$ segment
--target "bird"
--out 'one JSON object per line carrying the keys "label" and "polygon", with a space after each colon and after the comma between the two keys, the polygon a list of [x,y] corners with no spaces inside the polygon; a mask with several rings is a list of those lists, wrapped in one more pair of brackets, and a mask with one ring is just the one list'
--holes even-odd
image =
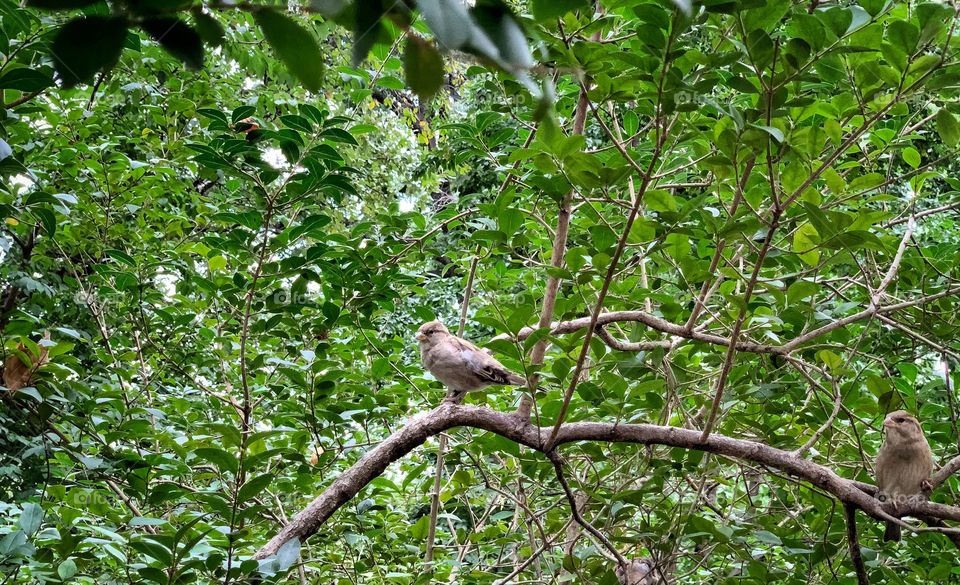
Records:
{"label": "bird", "polygon": [[[931,450],[917,418],[905,411],[899,410],[888,414],[883,423],[885,438],[876,458],[876,479],[881,501],[892,500],[895,507],[899,503],[928,492],[930,488],[929,477],[933,469],[933,462]],[[901,537],[901,527],[893,522],[887,522],[883,541],[899,541]]]}
{"label": "bird", "polygon": [[441,321],[432,321],[423,324],[418,331],[416,337],[419,343],[422,362],[428,371],[449,390],[446,400],[457,403],[466,393],[484,388],[491,385],[526,385],[525,378],[510,371],[491,355],[470,342],[451,334]]}
{"label": "bird", "polygon": [[651,560],[646,558],[642,559],[634,559],[618,565],[615,569],[615,574],[620,585],[652,585],[654,582],[653,568]]}

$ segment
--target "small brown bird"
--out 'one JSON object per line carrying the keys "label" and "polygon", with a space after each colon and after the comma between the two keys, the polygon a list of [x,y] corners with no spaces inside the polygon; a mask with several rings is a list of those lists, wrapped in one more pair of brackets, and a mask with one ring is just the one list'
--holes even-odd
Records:
{"label": "small brown bird", "polygon": [[[920,495],[929,490],[929,477],[933,468],[933,461],[931,451],[918,420],[906,411],[896,411],[887,415],[883,424],[885,439],[879,451],[876,462],[876,478],[879,491],[878,496],[885,501],[893,500],[895,506],[900,502],[905,502]],[[899,541],[901,537],[901,526],[887,521],[884,537],[884,541]]]}
{"label": "small brown bird", "polygon": [[422,361],[425,367],[443,384],[451,391],[447,399],[455,402],[460,400],[465,393],[481,389],[490,385],[525,385],[526,379],[508,370],[496,359],[470,342],[450,334],[447,328],[440,321],[432,321],[421,325],[416,336],[419,343]]}
{"label": "small brown bird", "polygon": [[633,559],[625,565],[618,565],[615,569],[615,574],[620,585],[652,585],[654,582],[653,567],[650,559]]}

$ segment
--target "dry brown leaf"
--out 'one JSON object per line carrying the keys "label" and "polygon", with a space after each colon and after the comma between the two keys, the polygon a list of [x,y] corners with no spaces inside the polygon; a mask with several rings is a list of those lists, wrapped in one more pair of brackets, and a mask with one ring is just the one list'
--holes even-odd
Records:
{"label": "dry brown leaf", "polygon": [[[3,369],[3,385],[12,393],[22,388],[32,386],[39,368],[48,362],[48,351],[46,347],[40,345],[40,355],[36,356],[22,344],[18,344],[18,350],[29,357],[31,362],[29,366],[23,362],[17,354],[11,352],[6,358]],[[49,339],[49,333],[45,335],[45,339]]]}

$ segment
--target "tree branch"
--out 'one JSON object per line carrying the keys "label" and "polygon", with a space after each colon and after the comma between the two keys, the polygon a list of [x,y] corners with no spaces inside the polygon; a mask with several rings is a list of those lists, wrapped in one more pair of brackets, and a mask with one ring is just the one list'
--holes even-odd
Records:
{"label": "tree branch", "polygon": [[627,342],[621,341],[613,337],[606,329],[601,326],[596,328],[596,336],[600,339],[608,346],[618,351],[629,352],[647,351],[655,349],[669,349],[672,345],[671,341],[667,340],[661,340],[634,342]]}
{"label": "tree branch", "polygon": [[[702,451],[754,463],[786,473],[830,493],[841,502],[858,507],[877,520],[892,521],[914,531],[943,531],[943,529],[916,528],[899,520],[896,516],[907,515],[960,521],[960,508],[924,501],[901,504],[894,515],[890,504],[884,505],[873,497],[875,486],[839,477],[833,470],[785,451],[761,443],[713,434],[702,442],[700,431],[668,426],[593,422],[571,422],[560,426],[555,445],[584,441],[632,443],[646,445],[662,445]],[[294,539],[302,541],[316,533],[334,512],[356,495],[369,483],[384,472],[389,464],[401,458],[433,436],[455,427],[466,426],[488,431],[537,451],[542,451],[540,437],[550,429],[534,425],[513,413],[502,413],[486,408],[445,403],[432,410],[412,417],[407,425],[393,433],[333,481],[328,488],[299,513],[275,536],[256,553],[254,558],[263,559],[275,554],[284,543]]]}
{"label": "tree branch", "polygon": [[953,458],[949,461],[935,473],[930,477],[930,483],[933,489],[935,489],[945,482],[948,478],[960,470],[960,455]]}
{"label": "tree branch", "polygon": [[706,440],[712,431],[718,416],[721,405],[726,383],[736,355],[737,346],[747,314],[751,298],[762,270],[764,261],[772,245],[774,235],[778,228],[782,210],[776,206],[763,243],[758,255],[754,269],[745,289],[741,308],[739,312],[730,337],[730,341],[715,389],[714,396],[702,434],[701,440]]}
{"label": "tree branch", "polygon": [[[953,285],[939,292],[899,303],[866,309],[831,322],[816,329],[807,332],[781,345],[771,345],[745,341],[736,341],[737,350],[749,353],[787,355],[797,350],[801,345],[848,325],[878,315],[885,315],[904,309],[925,304],[960,292],[960,285]],[[601,326],[617,322],[639,322],[654,330],[679,338],[729,347],[730,337],[695,330],[689,331],[684,327],[643,311],[613,311],[599,314],[595,326]],[[583,317],[571,320],[550,323],[551,334],[567,334],[589,327],[591,323],[591,317]],[[525,327],[518,332],[516,339],[522,341],[538,330],[533,327]],[[492,339],[510,339],[509,334],[501,334]]]}
{"label": "tree branch", "polygon": [[20,97],[13,100],[2,105],[2,109],[11,109],[18,106],[28,102],[38,96],[44,92],[46,88],[21,95]]}
{"label": "tree branch", "polygon": [[604,545],[616,559],[621,566],[626,564],[625,560],[613,544],[607,539],[605,535],[598,530],[590,523],[582,517],[577,503],[577,499],[570,488],[563,471],[563,460],[554,450],[546,454],[553,464],[557,478],[561,485],[570,505],[572,515],[575,521]]}
{"label": "tree branch", "polygon": [[869,580],[861,553],[856,525],[856,507],[847,503],[844,508],[847,532],[847,538],[851,560],[854,566],[857,575],[858,585],[869,585]]}
{"label": "tree branch", "polygon": [[[558,207],[557,225],[550,259],[552,268],[559,269],[564,266],[570,224],[573,213],[573,189],[565,194]],[[554,316],[556,301],[560,286],[561,278],[558,270],[547,277],[539,322],[541,328],[550,324]],[[589,101],[587,87],[582,83],[574,115],[572,133],[581,136],[584,132]],[[535,374],[528,378],[528,390],[529,394],[522,396],[517,412],[521,416],[529,419],[535,400],[535,394],[539,376]],[[548,344],[548,340],[544,337],[535,344],[530,355],[530,364],[535,370],[543,365]],[[599,39],[599,30],[593,36],[594,40]]]}

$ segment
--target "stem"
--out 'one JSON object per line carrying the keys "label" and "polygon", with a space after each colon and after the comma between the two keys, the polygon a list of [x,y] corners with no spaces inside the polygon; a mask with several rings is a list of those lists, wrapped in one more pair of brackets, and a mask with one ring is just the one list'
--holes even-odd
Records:
{"label": "stem", "polygon": [[751,297],[763,265],[764,260],[772,245],[773,236],[778,226],[782,209],[775,208],[771,222],[752,274],[744,293],[743,303],[733,329],[725,358],[717,384],[711,408],[700,441],[706,441],[715,423],[723,395],[726,382],[733,364],[737,349],[737,345],[743,326]]}
{"label": "stem", "polygon": [[[573,189],[564,196],[559,206],[557,225],[551,256],[551,266],[555,268],[563,268],[564,259],[572,214]],[[549,328],[554,316],[556,301],[561,281],[560,276],[548,275],[538,328]],[[575,112],[572,134],[583,135],[589,104],[587,85],[582,84]],[[518,416],[529,420],[534,400],[533,396],[539,377],[534,373],[528,381],[529,394],[523,396],[517,411]],[[530,364],[535,369],[543,365],[548,342],[545,336],[535,344],[531,353]]]}
{"label": "stem", "polygon": [[844,507],[846,520],[847,538],[851,560],[856,570],[858,585],[869,585],[869,580],[861,554],[856,525],[856,507],[847,503]]}

